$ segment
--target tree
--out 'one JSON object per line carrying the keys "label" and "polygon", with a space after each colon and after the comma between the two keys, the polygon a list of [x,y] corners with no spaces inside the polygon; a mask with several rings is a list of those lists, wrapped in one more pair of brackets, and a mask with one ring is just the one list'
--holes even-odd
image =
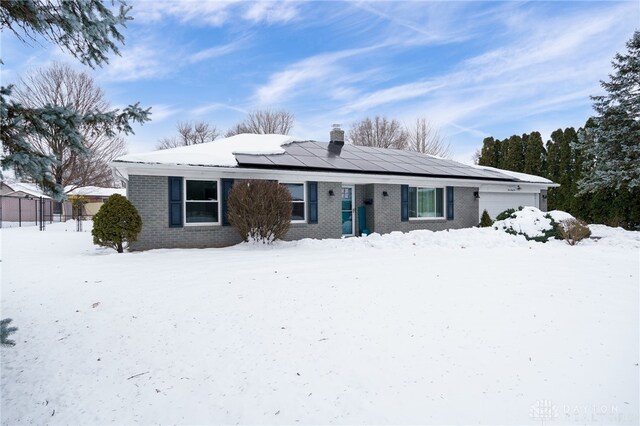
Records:
{"label": "tree", "polygon": [[522,137],[517,135],[513,135],[503,142],[505,150],[502,156],[500,168],[518,172],[522,172],[524,168],[524,142]]}
{"label": "tree", "polygon": [[124,196],[117,194],[112,194],[104,203],[93,217],[93,225],[92,234],[94,244],[115,249],[118,253],[122,253],[125,247],[131,242],[135,242],[142,228],[142,221],[134,205]]}
{"label": "tree", "polygon": [[486,137],[483,141],[483,146],[482,146],[478,160],[478,164],[482,166],[494,167],[498,167],[500,163],[500,141],[496,140],[492,137]]}
{"label": "tree", "polygon": [[9,324],[13,321],[9,317],[4,319],[0,320],[0,345],[5,346],[15,346],[15,342],[7,337],[14,333],[19,329],[15,327],[9,327]]}
{"label": "tree", "polygon": [[205,122],[179,122],[177,125],[178,136],[168,137],[160,139],[157,148],[159,150],[192,145],[210,142],[221,136],[215,125],[211,125]]}
{"label": "tree", "polygon": [[[56,183],[64,187],[97,186],[111,186],[113,182],[111,170],[109,164],[113,159],[126,153],[125,140],[119,135],[108,135],[94,132],[90,125],[81,122],[76,129],[81,136],[86,155],[81,155],[70,148],[65,139],[54,127],[48,128],[49,132],[25,136],[29,144],[41,154],[53,156],[56,162],[52,162],[50,170]],[[31,109],[46,108],[47,106],[66,107],[75,114],[84,115],[97,111],[103,113],[109,111],[110,107],[104,93],[87,73],[76,71],[67,65],[56,63],[49,67],[30,71],[21,81],[14,91],[14,98],[22,105]]]}
{"label": "tree", "polygon": [[601,86],[605,89],[606,95],[592,96],[593,107],[597,114],[592,120],[593,126],[585,128],[578,139],[576,145],[590,160],[584,163],[585,172],[579,183],[580,193],[593,193],[603,189],[625,191],[640,189],[640,31],[635,31],[632,37],[627,43],[627,53],[617,53],[612,62],[614,73],[609,75],[608,81],[601,81]]}
{"label": "tree", "polygon": [[432,126],[424,116],[416,119],[414,123],[406,128],[407,138],[407,149],[426,154],[447,158],[451,156],[451,145],[445,142],[439,131]]}
{"label": "tree", "polygon": [[[64,191],[51,172],[52,166],[57,161],[54,156],[41,153],[29,142],[35,137],[43,137],[55,133],[70,152],[79,155],[88,155],[80,129],[84,126],[91,129],[92,137],[101,134],[114,138],[118,133],[133,134],[132,123],[143,123],[149,120],[150,109],[143,110],[137,103],[120,110],[103,111],[93,110],[83,114],[62,106],[50,105],[34,108],[23,105],[12,97],[13,85],[0,87],[0,137],[2,141],[4,155],[0,163],[2,170],[13,168],[18,176],[30,177],[57,200],[64,199]],[[115,14],[99,0],[67,0],[63,2],[48,0],[5,0],[0,3],[0,30],[9,29],[22,41],[43,39],[54,43],[80,60],[83,64],[93,67],[108,63],[108,54],[120,54],[117,45],[125,41],[118,29],[132,18],[127,13],[132,9],[123,1],[116,2],[119,10]]]}
{"label": "tree", "polygon": [[544,161],[544,146],[540,132],[535,131],[527,136],[525,157],[524,162],[524,173],[535,175],[541,175]]}
{"label": "tree", "polygon": [[282,110],[256,110],[249,113],[245,120],[237,124],[226,132],[225,137],[228,137],[243,133],[258,134],[275,134],[288,135],[294,124],[295,118],[292,113]]}
{"label": "tree", "polygon": [[348,141],[354,145],[383,148],[404,149],[408,148],[408,134],[398,120],[383,117],[377,116],[372,119],[368,117],[353,124],[347,135]]}

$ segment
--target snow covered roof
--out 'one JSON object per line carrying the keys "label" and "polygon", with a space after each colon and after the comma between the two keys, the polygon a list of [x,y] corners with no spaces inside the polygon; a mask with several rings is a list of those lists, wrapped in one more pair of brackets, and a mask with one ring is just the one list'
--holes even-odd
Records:
{"label": "snow covered roof", "polygon": [[285,152],[283,145],[290,143],[294,140],[291,136],[270,134],[266,135],[246,134],[240,134],[227,138],[221,139],[206,143],[144,153],[136,154],[129,154],[118,158],[114,162],[124,162],[156,164],[192,165],[203,166],[238,167],[235,155],[240,153],[249,155],[268,154],[281,154]]}
{"label": "snow covered roof", "polygon": [[479,168],[479,169],[495,171],[512,177],[520,181],[536,183],[553,184],[554,182],[550,180],[540,176],[511,171],[507,170],[490,167],[486,166],[474,165],[471,167]]}
{"label": "snow covered roof", "polygon": [[[67,194],[72,195],[92,196],[101,197],[108,197],[115,194],[126,196],[126,188],[110,188],[91,186],[87,186],[85,187],[79,187],[67,192]],[[66,190],[70,187],[66,187],[65,190]]]}
{"label": "snow covered roof", "polygon": [[555,185],[550,181],[538,176],[534,176],[487,167],[472,166],[447,159],[421,153],[402,150],[359,146],[348,144],[339,147],[330,143],[297,139],[290,136],[278,135],[242,134],[217,140],[212,142],[144,153],[121,156],[113,162],[114,167],[128,163],[222,167],[271,169],[276,170],[295,170],[390,175],[403,175],[427,177],[488,180],[492,181],[534,183],[546,186]]}
{"label": "snow covered roof", "polygon": [[[17,181],[12,179],[5,179],[1,182],[15,192],[20,192],[36,197],[51,198],[45,194],[36,184]],[[12,194],[8,193],[7,196]]]}

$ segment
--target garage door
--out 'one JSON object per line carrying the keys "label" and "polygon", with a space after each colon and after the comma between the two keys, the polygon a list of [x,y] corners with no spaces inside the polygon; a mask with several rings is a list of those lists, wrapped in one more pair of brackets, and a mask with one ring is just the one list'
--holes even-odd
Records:
{"label": "garage door", "polygon": [[520,206],[529,206],[538,207],[538,194],[509,192],[480,192],[479,206],[480,216],[485,209],[486,209],[493,220],[500,213],[510,208],[516,209]]}

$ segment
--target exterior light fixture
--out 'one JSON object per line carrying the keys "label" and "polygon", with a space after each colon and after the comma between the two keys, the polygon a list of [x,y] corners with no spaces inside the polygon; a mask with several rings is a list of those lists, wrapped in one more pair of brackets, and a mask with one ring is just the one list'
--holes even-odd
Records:
{"label": "exterior light fixture", "polygon": [[382,194],[385,198],[386,197],[388,196],[388,192],[387,191],[383,191]]}
{"label": "exterior light fixture", "polygon": [[328,193],[329,196],[334,196],[334,192],[333,190],[329,190]]}
{"label": "exterior light fixture", "polygon": [[475,198],[475,199],[479,199],[480,197],[479,191],[475,191],[473,194]]}

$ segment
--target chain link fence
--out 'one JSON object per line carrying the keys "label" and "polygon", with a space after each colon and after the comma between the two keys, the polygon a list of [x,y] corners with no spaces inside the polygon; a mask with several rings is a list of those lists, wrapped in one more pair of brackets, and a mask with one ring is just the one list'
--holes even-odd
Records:
{"label": "chain link fence", "polygon": [[70,219],[74,219],[72,205],[70,202],[57,202],[48,198],[40,197],[4,195],[0,195],[0,228],[32,226],[37,226],[43,231],[47,223],[62,222]]}

